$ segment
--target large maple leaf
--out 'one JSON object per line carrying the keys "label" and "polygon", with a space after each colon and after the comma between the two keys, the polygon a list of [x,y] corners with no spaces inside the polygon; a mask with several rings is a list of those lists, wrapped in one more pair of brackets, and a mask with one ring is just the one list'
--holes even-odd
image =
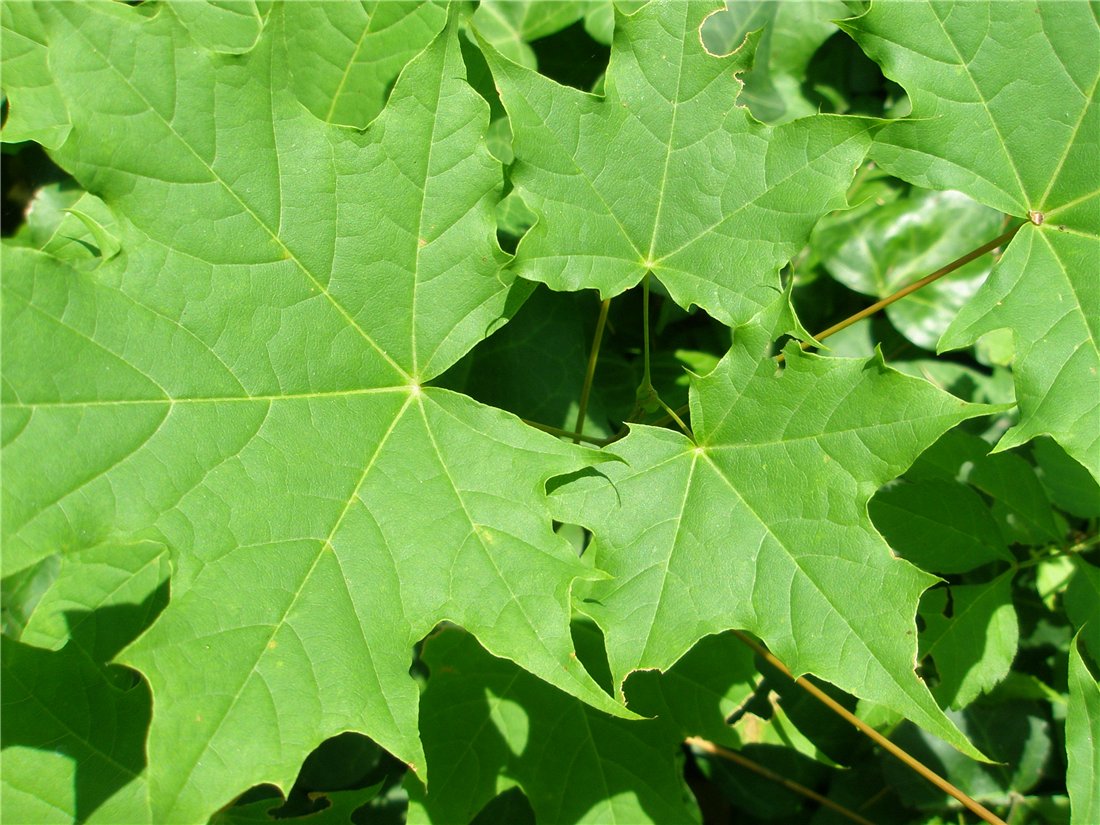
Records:
{"label": "large maple leaf", "polygon": [[732,325],[746,321],[780,299],[778,271],[802,246],[819,217],[845,204],[845,191],[870,142],[870,125],[852,118],[814,116],[775,127],[762,125],[735,102],[741,86],[734,73],[749,69],[758,35],[752,35],[736,54],[721,58],[708,54],[700,41],[699,26],[718,7],[698,2],[649,3],[629,16],[617,10],[615,37],[602,98],[563,87],[484,48],[513,130],[516,161],[511,174],[516,190],[540,219],[519,244],[513,267],[523,277],[544,282],[558,291],[595,287],[607,298],[633,286],[651,271],[681,306],[700,305],[715,318]]}
{"label": "large maple leaf", "polygon": [[866,361],[802,356],[792,345],[784,372],[764,356],[771,336],[754,324],[735,330],[734,347],[713,372],[692,382],[691,406],[694,441],[674,431],[636,425],[614,448],[626,463],[609,464],[558,489],[560,518],[590,527],[595,537],[589,552],[612,579],[584,585],[583,609],[604,629],[609,662],[617,685],[633,670],[669,667],[705,635],[736,627],[757,633],[793,670],[812,672],[857,695],[892,707],[966,752],[976,753],[948,720],[914,672],[917,648],[915,617],[920,594],[937,579],[893,555],[868,518],[867,503],[877,488],[900,473],[945,431],[961,421],[987,411],[886,368],[879,357]]}
{"label": "large maple leaf", "polygon": [[905,87],[913,102],[913,119],[890,124],[878,136],[872,156],[889,172],[924,187],[961,190],[980,202],[1029,221],[1013,240],[983,289],[959,314],[938,345],[942,350],[966,346],[988,331],[1009,327],[1017,345],[1014,368],[1021,418],[997,446],[1005,450],[1040,435],[1050,435],[1100,480],[1100,230],[1100,167],[1096,156],[1100,127],[1095,95],[1100,77],[1100,31],[1095,4],[1009,2],[873,4],[867,13],[843,24],[885,73]]}
{"label": "large maple leaf", "polygon": [[361,730],[421,772],[425,767],[417,730],[418,687],[408,673],[413,645],[443,619],[466,625],[489,651],[610,712],[629,715],[597,686],[574,657],[568,619],[572,581],[594,573],[552,529],[543,486],[547,477],[582,467],[599,457],[528,428],[517,419],[450,392],[424,387],[509,315],[527,290],[502,275],[492,219],[502,174],[483,146],[489,108],[467,84],[454,24],[404,70],[383,112],[364,133],[318,121],[291,93],[280,10],[273,11],[253,49],[230,57],[197,45],[168,6],[146,12],[115,4],[45,4],[39,11],[55,89],[75,127],[53,157],[116,214],[122,253],[97,268],[78,267],[37,250],[4,248],[4,573],[110,540],[158,540],[173,553],[172,601],[151,629],[120,655],[149,679],[154,699],[147,749],[150,816],[157,822],[201,820],[252,783],[290,785],[304,756],[323,739],[346,729]]}

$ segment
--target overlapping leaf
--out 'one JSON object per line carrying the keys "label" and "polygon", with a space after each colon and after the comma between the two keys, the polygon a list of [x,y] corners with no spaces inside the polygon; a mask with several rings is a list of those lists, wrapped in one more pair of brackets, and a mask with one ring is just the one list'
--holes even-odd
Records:
{"label": "overlapping leaf", "polygon": [[964,308],[939,344],[944,349],[965,346],[987,331],[1010,327],[1016,336],[1015,376],[1022,420],[999,443],[1002,450],[1048,433],[1100,479],[1100,282],[1095,273],[1100,254],[1100,169],[1095,152],[1100,136],[1096,96],[1100,73],[1100,30],[1094,4],[1011,2],[873,4],[867,13],[844,24],[885,73],[905,87],[913,101],[913,119],[890,125],[878,135],[873,157],[891,173],[925,187],[961,190],[982,203],[1031,221],[1015,238],[983,290]]}
{"label": "overlapping leaf", "polygon": [[64,101],[54,86],[47,63],[46,33],[32,5],[28,3],[5,3],[0,8],[0,47],[3,53],[3,92],[10,108],[2,133],[5,143],[32,139],[49,148],[61,146],[72,128]]}
{"label": "overlapping leaf", "polygon": [[277,15],[253,49],[231,59],[199,47],[166,8],[149,16],[116,4],[46,4],[40,11],[57,92],[80,125],[55,157],[118,215],[123,254],[89,272],[32,249],[4,248],[4,561],[7,574],[115,537],[161,540],[174,553],[173,600],[152,629],[121,655],[153,685],[154,706],[147,748],[150,816],[156,823],[201,819],[255,782],[289,786],[309,749],[340,730],[359,729],[423,772],[416,722],[418,691],[408,673],[412,644],[443,618],[464,624],[493,652],[612,712],[624,713],[570,656],[569,591],[574,578],[592,573],[552,531],[542,483],[593,458],[455,393],[422,388],[505,318],[524,293],[500,275],[492,218],[501,172],[483,147],[488,108],[466,83],[454,25],[406,68],[383,113],[365,134],[324,125],[292,97]]}
{"label": "overlapping leaf", "polygon": [[760,124],[735,102],[741,87],[734,74],[750,67],[756,35],[731,57],[717,58],[705,52],[698,29],[714,8],[706,3],[650,3],[628,16],[619,11],[603,99],[566,88],[508,61],[487,46],[485,50],[511,124],[517,161],[511,174],[517,191],[540,218],[518,247],[513,269],[524,277],[545,282],[555,289],[597,288],[607,298],[636,284],[651,271],[681,306],[699,305],[728,325],[744,322],[779,300],[777,271],[798,251],[821,214],[845,204],[845,191],[870,142],[868,125],[852,119],[818,116],[772,128]]}
{"label": "overlapping leaf", "polygon": [[711,374],[693,382],[691,406],[695,443],[676,432],[636,426],[615,448],[627,463],[603,466],[600,476],[579,479],[560,490],[561,518],[591,527],[595,563],[615,578],[585,587],[584,608],[605,631],[609,662],[618,683],[633,669],[668,667],[705,634],[740,627],[757,633],[793,669],[812,672],[847,690],[900,711],[963,750],[975,752],[945,718],[925,686],[913,673],[916,650],[915,615],[919,594],[935,579],[893,556],[867,517],[867,502],[878,486],[897,475],[950,426],[984,411],[883,367],[880,359],[853,361],[790,355],[785,372],[776,376],[773,362],[759,360],[770,337],[759,326],[737,329],[734,348]]}

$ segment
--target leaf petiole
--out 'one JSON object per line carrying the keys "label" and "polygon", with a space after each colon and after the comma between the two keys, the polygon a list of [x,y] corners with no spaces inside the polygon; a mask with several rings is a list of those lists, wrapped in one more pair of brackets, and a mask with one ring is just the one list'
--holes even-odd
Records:
{"label": "leaf petiole", "polygon": [[574,432],[574,444],[584,439],[583,428],[589,399],[600,348],[610,306],[610,298],[602,301],[587,365],[586,372],[578,407],[578,412]]}

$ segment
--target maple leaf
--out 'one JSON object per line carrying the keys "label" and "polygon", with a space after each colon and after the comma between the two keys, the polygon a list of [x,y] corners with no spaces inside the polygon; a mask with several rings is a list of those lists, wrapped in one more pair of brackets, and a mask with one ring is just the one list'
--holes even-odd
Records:
{"label": "maple leaf", "polygon": [[54,157],[116,214],[123,253],[91,270],[31,249],[4,247],[4,573],[117,537],[160,540],[173,552],[172,601],[151,629],[118,656],[147,676],[154,698],[147,748],[150,816],[156,823],[202,819],[253,783],[291,784],[304,756],[323,739],[346,729],[361,730],[421,772],[425,767],[417,730],[418,687],[408,674],[413,644],[443,619],[464,624],[490,649],[614,714],[630,715],[599,688],[572,654],[568,608],[573,580],[595,574],[552,529],[543,482],[600,459],[452,392],[424,387],[509,315],[529,289],[503,276],[492,216],[501,188],[501,171],[483,146],[489,108],[465,82],[455,24],[405,68],[385,110],[365,133],[328,126],[306,111],[289,90],[281,18],[273,15],[255,47],[230,59],[196,45],[176,17],[107,4],[56,4],[40,8],[57,91],[80,126]]}
{"label": "maple leaf", "polygon": [[758,32],[730,57],[717,58],[704,51],[698,28],[715,7],[707,3],[650,3],[628,16],[617,10],[615,35],[602,98],[565,87],[503,58],[486,43],[483,47],[512,127],[516,160],[511,176],[516,191],[540,219],[520,242],[512,268],[523,277],[544,282],[557,291],[596,287],[605,298],[626,290],[652,271],[680,306],[698,305],[729,326],[748,320],[780,299],[778,271],[804,244],[815,222],[826,212],[845,205],[845,191],[870,142],[870,124],[851,118],[816,116],[775,127],[762,125],[735,102],[741,87],[734,74],[750,68]]}
{"label": "maple leaf", "polygon": [[594,563],[614,578],[584,585],[582,607],[605,631],[609,663],[617,685],[634,669],[667,668],[704,635],[738,627],[758,634],[793,671],[814,673],[844,689],[897,710],[971,755],[977,754],[944,715],[914,671],[917,642],[914,620],[920,593],[937,579],[894,556],[868,519],[867,502],[879,486],[898,475],[949,427],[986,411],[886,368],[878,356],[867,361],[806,356],[790,346],[782,375],[764,355],[770,336],[755,324],[735,330],[734,346],[710,375],[692,380],[691,407],[695,441],[671,431],[636,425],[614,448],[626,463],[605,465],[597,475],[576,479],[558,489],[559,517],[592,529]]}
{"label": "maple leaf", "polygon": [[1095,273],[1100,255],[1100,190],[1095,151],[1100,135],[1095,93],[1100,79],[1100,26],[1091,3],[980,2],[963,4],[916,2],[903,4],[874,3],[864,15],[842,23],[888,76],[904,86],[913,102],[913,119],[890,124],[877,135],[872,157],[890,173],[924,187],[961,190],[982,203],[1030,221],[1013,239],[982,291],[963,309],[938,345],[942,350],[966,346],[986,332],[1008,327],[1015,334],[1016,356],[1014,368],[1021,421],[1001,439],[997,449],[1009,449],[1040,435],[1050,435],[1100,480],[1100,282]]}

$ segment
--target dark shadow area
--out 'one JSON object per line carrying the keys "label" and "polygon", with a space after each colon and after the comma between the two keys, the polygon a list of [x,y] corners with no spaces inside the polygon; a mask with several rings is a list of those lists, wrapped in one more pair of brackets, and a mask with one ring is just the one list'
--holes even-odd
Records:
{"label": "dark shadow area", "polygon": [[[632,794],[653,821],[684,821],[684,809],[672,810],[672,800],[682,801],[684,790],[674,768],[679,749],[679,734],[664,722],[617,720],[556,689],[508,661],[488,655],[472,636],[459,629],[447,629],[431,636],[425,647],[425,658],[432,674],[421,700],[420,727],[428,763],[431,767],[429,793],[414,789],[436,822],[465,822],[481,812],[479,822],[511,821],[487,818],[490,813],[524,807],[515,798],[496,801],[498,781],[503,777],[519,783],[542,821],[575,822],[594,807],[620,795]],[[652,776],[652,782],[637,782],[639,775]]]}
{"label": "dark shadow area", "polygon": [[[985,764],[971,760],[937,738],[905,722],[890,738],[911,755],[973,797],[997,804],[1005,804],[1012,795],[1029,791],[1046,772],[1046,763],[1053,756],[1046,709],[1037,701],[1013,700],[996,703],[978,701],[961,712],[948,714],[973,744],[997,763]],[[941,810],[950,804],[949,797],[896,760],[891,760],[884,765],[884,775],[908,805],[927,810]]]}
{"label": "dark shadow area", "polygon": [[534,811],[528,799],[520,788],[515,787],[499,795],[486,804],[469,825],[500,825],[505,822],[509,825],[535,825],[536,820]]}
{"label": "dark shadow area", "polygon": [[802,88],[807,99],[818,104],[820,112],[879,117],[896,117],[908,114],[907,97],[902,87],[884,77],[879,66],[864,54],[857,44],[843,31],[837,31],[816,52],[808,65]]}
{"label": "dark shadow area", "polygon": [[[432,383],[439,386],[462,392],[481,402],[546,425],[572,430],[575,424],[576,407],[583,386],[588,353],[599,306],[595,293],[558,293],[539,285],[511,320]],[[620,379],[624,370],[616,359],[607,333],[601,351],[609,354],[600,361],[588,410],[587,435],[610,435],[615,416],[627,413],[634,396],[630,379]]]}
{"label": "dark shadow area", "polygon": [[72,180],[67,173],[55,164],[37,143],[28,142],[17,144],[4,144],[0,150],[0,180],[2,184],[2,196],[0,200],[0,235],[7,237],[13,235],[24,222],[25,211],[39,188],[48,184]]}
{"label": "dark shadow area", "polygon": [[0,688],[3,698],[3,723],[0,732],[0,748],[19,746],[65,755],[73,760],[75,800],[74,821],[85,822],[103,803],[142,773],[145,767],[145,741],[151,716],[151,693],[147,684],[129,669],[106,663],[153,622],[168,600],[167,581],[140,604],[109,606],[93,611],[72,611],[65,614],[72,638],[60,651],[49,651],[3,637]]}
{"label": "dark shadow area", "polygon": [[610,55],[610,47],[597,42],[585,30],[583,21],[579,21],[553,34],[530,43],[538,61],[539,73],[559,83],[589,92],[606,71]]}

